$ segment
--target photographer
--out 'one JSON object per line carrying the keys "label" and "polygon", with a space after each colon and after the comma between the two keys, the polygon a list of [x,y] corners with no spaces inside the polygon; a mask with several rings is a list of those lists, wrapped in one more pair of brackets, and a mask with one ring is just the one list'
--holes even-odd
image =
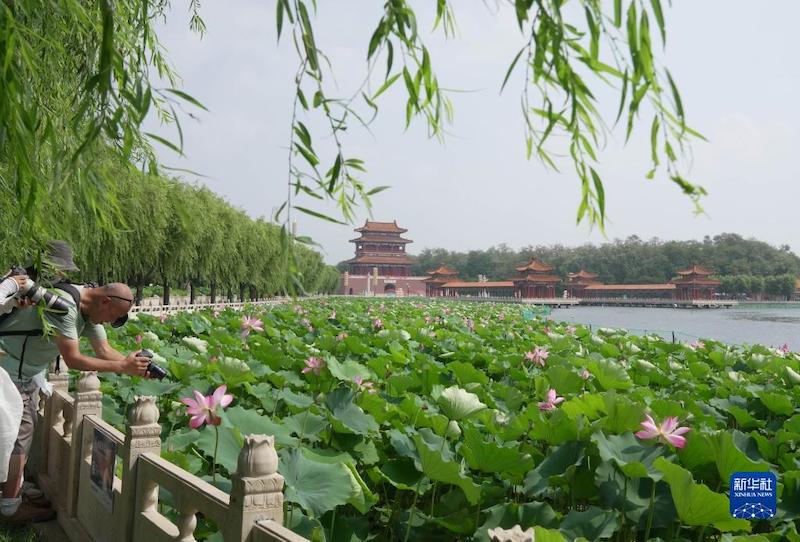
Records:
{"label": "photographer", "polygon": [[9,276],[1,280],[0,281],[0,315],[5,314],[13,310],[17,303],[16,294],[26,283],[28,279],[27,275],[18,275],[14,276]]}
{"label": "photographer", "polygon": [[[2,486],[3,496],[0,502],[0,524],[19,524],[50,519],[55,515],[48,503],[24,502],[20,495],[23,471],[33,438],[39,389],[45,386],[45,375],[53,359],[60,355],[69,369],[112,372],[143,376],[150,360],[132,353],[126,356],[112,348],[108,343],[103,323],[112,323],[116,327],[123,324],[133,303],[132,292],[126,284],[113,283],[99,287],[59,284],[52,292],[60,298],[58,302],[66,307],[65,311],[44,310],[41,316],[37,306],[18,307],[10,314],[0,317],[0,349],[7,354],[0,358],[0,367],[8,373],[22,398],[23,410],[21,423],[8,466],[8,478]],[[62,242],[48,257],[50,263],[66,271],[76,271],[69,245]],[[96,357],[86,355],[80,352],[80,337],[88,338]],[[77,306],[73,297],[79,295]]]}

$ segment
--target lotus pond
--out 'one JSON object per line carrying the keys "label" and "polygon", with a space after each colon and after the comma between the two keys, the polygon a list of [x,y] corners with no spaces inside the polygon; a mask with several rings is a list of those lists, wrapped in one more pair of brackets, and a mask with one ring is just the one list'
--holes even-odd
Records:
{"label": "lotus pond", "polygon": [[[800,540],[797,533],[800,514],[800,356],[780,349],[731,346],[709,340],[677,345],[655,336],[636,337],[619,330],[587,328],[524,318],[521,306],[431,301],[332,299],[237,311],[182,313],[162,320],[142,314],[109,337],[122,352],[149,347],[173,376],[164,382],[110,374],[103,379],[104,418],[119,427],[134,394],[156,395],[161,413],[163,457],[227,490],[244,434],[274,434],[285,483],[285,524],[312,540],[488,540],[491,527],[535,527],[536,541],[585,540]],[[773,519],[752,521],[731,518],[728,494],[729,476],[736,471],[772,471],[778,478],[778,512]],[[182,399],[211,394],[223,384],[234,401],[192,424]],[[195,536],[216,539],[214,526],[201,519]],[[165,514],[169,515],[169,495],[162,495]]]}

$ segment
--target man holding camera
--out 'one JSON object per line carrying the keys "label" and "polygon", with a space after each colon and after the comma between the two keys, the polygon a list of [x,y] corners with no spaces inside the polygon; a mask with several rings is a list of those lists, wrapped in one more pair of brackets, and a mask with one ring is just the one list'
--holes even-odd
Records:
{"label": "man holding camera", "polygon": [[[39,388],[46,388],[45,376],[51,362],[59,355],[71,370],[112,372],[144,376],[150,359],[133,353],[126,356],[112,348],[108,343],[103,323],[112,323],[116,327],[123,324],[134,301],[129,286],[118,282],[99,287],[60,284],[43,296],[47,306],[63,306],[64,310],[45,309],[41,315],[37,306],[33,306],[27,301],[7,315],[0,315],[0,349],[7,355],[0,357],[0,367],[8,373],[22,398],[23,412],[19,432],[10,457],[6,482],[0,485],[3,495],[0,501],[0,523],[17,524],[50,519],[55,515],[48,503],[40,504],[23,500],[20,496],[25,463],[32,443]],[[77,271],[70,246],[63,242],[50,242],[49,263],[64,271]],[[33,299],[30,292],[39,285],[13,277],[19,287],[17,292],[25,292],[29,299]],[[80,352],[80,336],[88,338],[97,357],[91,357]],[[53,293],[60,299],[52,300]]]}

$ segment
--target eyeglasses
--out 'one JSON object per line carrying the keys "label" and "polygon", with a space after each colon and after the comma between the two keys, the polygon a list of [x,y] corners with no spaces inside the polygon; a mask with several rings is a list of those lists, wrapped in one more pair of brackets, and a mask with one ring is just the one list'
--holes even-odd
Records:
{"label": "eyeglasses", "polygon": [[[113,328],[118,328],[125,324],[128,319],[128,315],[127,313],[117,319],[111,324]],[[108,295],[107,297],[124,301],[127,301],[132,307],[135,300],[119,296],[112,295]]]}

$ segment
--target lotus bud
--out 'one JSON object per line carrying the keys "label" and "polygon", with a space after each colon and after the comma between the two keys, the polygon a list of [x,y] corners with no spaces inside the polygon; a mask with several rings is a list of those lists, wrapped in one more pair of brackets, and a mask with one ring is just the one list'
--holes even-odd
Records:
{"label": "lotus bud", "polygon": [[461,430],[458,424],[455,420],[451,420],[447,427],[446,433],[446,437],[452,439],[457,439],[461,434]]}

